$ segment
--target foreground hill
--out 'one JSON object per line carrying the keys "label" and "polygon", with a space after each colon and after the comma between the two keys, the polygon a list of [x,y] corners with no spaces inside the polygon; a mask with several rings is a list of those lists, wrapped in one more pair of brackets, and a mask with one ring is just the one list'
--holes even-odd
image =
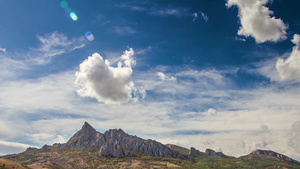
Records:
{"label": "foreground hill", "polygon": [[29,169],[29,167],[23,165],[17,162],[12,161],[7,159],[0,158],[0,169]]}
{"label": "foreground hill", "polygon": [[281,154],[272,151],[262,150],[257,150],[245,156],[238,158],[228,156],[220,152],[216,152],[208,148],[205,152],[201,152],[192,147],[188,149],[175,145],[164,145],[153,140],[145,140],[136,136],[132,136],[119,129],[115,129],[107,131],[103,134],[97,131],[86,122],[80,130],[74,134],[66,144],[55,144],[51,146],[46,145],[39,149],[35,148],[28,148],[25,152],[17,154],[5,156],[1,157],[18,162],[31,168],[49,168],[53,169],[58,168],[119,168],[203,168],[300,168],[299,162]]}

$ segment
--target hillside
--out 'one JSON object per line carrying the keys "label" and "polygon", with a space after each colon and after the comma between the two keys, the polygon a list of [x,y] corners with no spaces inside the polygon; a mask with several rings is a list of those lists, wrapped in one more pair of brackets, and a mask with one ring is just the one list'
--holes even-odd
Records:
{"label": "hillside", "polygon": [[63,144],[46,145],[39,149],[35,148],[29,148],[24,152],[18,154],[3,156],[3,158],[15,161],[34,169],[43,168],[100,168],[187,168],[300,168],[299,162],[281,154],[272,151],[262,150],[256,150],[248,155],[237,158],[228,156],[220,152],[216,152],[208,148],[205,152],[201,152],[192,147],[188,149],[175,145],[164,145],[153,140],[145,140],[136,136],[132,136],[119,129],[109,130],[103,134],[97,131],[86,122],[81,129],[73,135],[67,143]]}
{"label": "hillside", "polygon": [[29,169],[29,167],[23,165],[17,162],[15,162],[11,160],[0,158],[0,169]]}

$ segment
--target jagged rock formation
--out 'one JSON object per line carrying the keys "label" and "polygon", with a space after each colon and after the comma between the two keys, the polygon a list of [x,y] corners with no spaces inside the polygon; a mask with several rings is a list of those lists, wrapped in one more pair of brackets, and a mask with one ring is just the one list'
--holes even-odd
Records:
{"label": "jagged rock formation", "polygon": [[193,147],[191,147],[189,153],[189,155],[202,155],[203,153]]}
{"label": "jagged rock formation", "polygon": [[85,122],[81,130],[76,133],[65,145],[67,147],[76,149],[80,150],[93,149],[99,149],[99,156],[114,157],[124,157],[135,156],[132,152],[136,152],[152,156],[160,157],[164,157],[179,158],[184,159],[185,157],[176,151],[160,143],[153,140],[145,140],[138,137],[129,135],[120,129],[112,129],[107,131],[103,134],[97,131],[91,126],[86,122]]}
{"label": "jagged rock formation", "polygon": [[257,149],[259,150],[256,150],[245,156],[244,157],[251,159],[251,158],[256,157],[266,158],[279,160],[282,161],[289,163],[294,163],[300,165],[300,162],[297,161],[284,155],[278,153],[270,150],[263,150]]}
{"label": "jagged rock formation", "polygon": [[24,151],[31,151],[38,150],[38,148],[33,147],[29,147]]}
{"label": "jagged rock formation", "polygon": [[206,149],[205,153],[209,156],[219,157],[220,158],[224,158],[229,157],[225,155],[221,152],[215,152],[214,150],[210,149]]}

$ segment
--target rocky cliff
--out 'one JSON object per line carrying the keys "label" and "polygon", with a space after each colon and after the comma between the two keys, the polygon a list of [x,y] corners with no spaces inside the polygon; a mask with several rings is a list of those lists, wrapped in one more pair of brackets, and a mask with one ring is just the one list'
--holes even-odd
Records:
{"label": "rocky cliff", "polygon": [[66,144],[66,147],[72,148],[80,150],[93,149],[99,149],[99,156],[112,157],[129,157],[135,155],[131,152],[136,152],[152,156],[161,157],[181,158],[182,159],[187,158],[182,155],[176,151],[156,141],[152,140],[145,140],[141,138],[127,134],[123,130],[119,129],[112,129],[107,131],[103,134],[97,131],[91,126],[86,122],[85,122],[81,130],[76,133]]}

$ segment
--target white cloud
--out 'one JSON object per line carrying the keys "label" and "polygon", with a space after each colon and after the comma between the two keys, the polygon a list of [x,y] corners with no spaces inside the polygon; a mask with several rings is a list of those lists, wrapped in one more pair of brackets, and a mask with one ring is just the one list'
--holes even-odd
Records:
{"label": "white cloud", "polygon": [[55,32],[51,34],[47,34],[44,36],[38,36],[38,39],[41,43],[40,47],[36,48],[31,48],[31,50],[28,54],[29,56],[29,60],[37,64],[46,64],[50,62],[52,57],[75,50],[81,48],[85,46],[85,41],[84,37],[82,37],[74,38],[70,40],[63,34],[57,33],[59,32]]}
{"label": "white cloud", "polygon": [[216,116],[217,114],[217,110],[216,110],[212,108],[210,108],[210,110],[209,108],[207,112],[209,116]]}
{"label": "white cloud", "polygon": [[274,13],[265,6],[268,0],[228,0],[226,6],[230,7],[234,5],[237,5],[239,9],[239,15],[241,26],[238,32],[238,35],[242,35],[247,37],[251,36],[254,37],[257,43],[263,43],[267,41],[275,42],[287,39],[286,38],[286,29],[289,27],[280,19],[278,19],[271,15]]}
{"label": "white cloud", "polygon": [[0,154],[4,155],[6,154],[10,154],[17,153],[25,151],[28,147],[36,147],[34,146],[33,146],[26,144],[19,143],[13,142],[0,141]]}
{"label": "white cloud", "polygon": [[157,74],[161,80],[166,81],[164,80],[169,81],[176,81],[177,78],[173,76],[170,76],[166,75],[162,72],[157,72]]}
{"label": "white cloud", "polygon": [[115,28],[113,29],[116,33],[120,35],[131,34],[135,34],[136,32],[134,29],[129,26],[125,26],[121,27],[122,26],[115,26],[117,27],[113,27]]}
{"label": "white cloud", "polygon": [[289,57],[285,60],[283,58],[279,58],[277,61],[276,66],[277,71],[279,74],[280,80],[283,81],[289,80],[300,81],[300,40],[300,35],[296,34],[295,34],[293,39],[292,41],[295,45],[293,48],[293,50]]}
{"label": "white cloud", "polygon": [[120,103],[129,101],[132,97],[132,93],[134,89],[134,84],[131,80],[132,73],[133,71],[131,67],[135,65],[135,61],[133,59],[134,51],[130,47],[130,50],[124,52],[119,63],[117,67],[111,67],[108,60],[104,60],[97,52],[80,64],[80,70],[76,74],[76,79],[75,83],[79,86],[78,93],[81,97],[89,97],[96,98],[99,102],[110,103]]}
{"label": "white cloud", "polygon": [[0,62],[3,63],[1,67],[0,68],[0,82],[4,81],[8,79],[15,79],[22,75],[24,72],[30,69],[29,65],[23,61],[11,59],[11,58],[4,56],[0,58]]}
{"label": "white cloud", "polygon": [[37,134],[33,134],[31,135],[32,139],[32,141],[39,144],[39,145],[43,145],[48,143],[49,141],[53,144],[54,143],[66,143],[67,140],[63,137],[64,136],[54,134],[46,133],[41,133]]}
{"label": "white cloud", "polygon": [[300,138],[300,121],[297,121],[293,123],[289,132],[288,133],[288,145],[294,152],[299,154],[300,152],[300,144],[299,146]]}
{"label": "white cloud", "polygon": [[206,22],[208,22],[209,18],[207,15],[200,10],[198,13],[196,11],[193,15],[193,21],[197,20],[198,18],[202,19]]}
{"label": "white cloud", "polygon": [[176,17],[186,16],[188,10],[184,8],[150,8],[152,9],[148,12],[153,15],[166,16],[178,16]]}
{"label": "white cloud", "polygon": [[72,95],[74,95],[75,89],[73,82],[75,78],[73,72],[71,71],[69,72],[65,72],[54,75],[51,75],[32,80],[23,80],[19,79],[16,81],[9,81],[3,82],[0,86],[1,91],[0,100],[0,108],[7,109],[12,109],[16,110],[29,112],[33,113],[39,109],[67,109],[71,108],[71,104],[67,101],[71,101]]}
{"label": "white cloud", "polygon": [[4,122],[0,121],[0,129],[1,127],[0,134],[0,140],[4,140],[12,137],[15,135],[13,130],[7,126]]}
{"label": "white cloud", "polygon": [[132,2],[134,3],[130,3],[118,5],[120,7],[128,8],[133,11],[145,12],[150,15],[161,16],[174,16],[178,17],[189,16],[190,14],[189,10],[186,8],[181,8],[169,6],[167,7],[162,7],[158,5],[153,3],[150,5],[143,2]]}
{"label": "white cloud", "polygon": [[0,51],[5,52],[6,52],[6,49],[4,48],[0,48]]}

